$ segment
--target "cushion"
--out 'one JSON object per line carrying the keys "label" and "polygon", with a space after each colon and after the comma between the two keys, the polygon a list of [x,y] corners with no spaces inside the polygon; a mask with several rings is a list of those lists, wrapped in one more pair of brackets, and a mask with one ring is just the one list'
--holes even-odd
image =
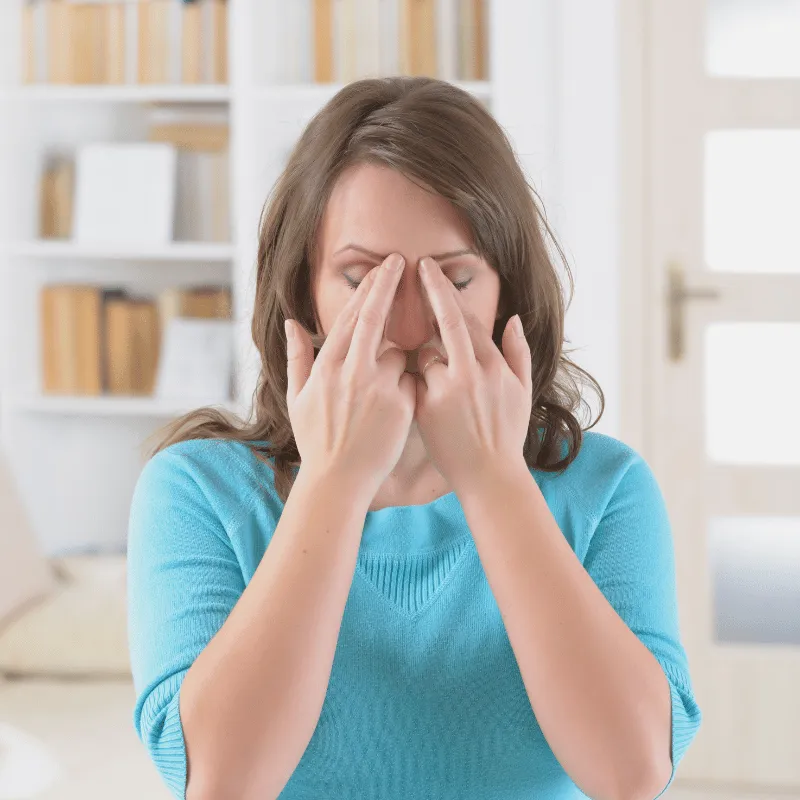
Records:
{"label": "cushion", "polygon": [[40,550],[19,496],[15,482],[0,446],[0,630],[25,607],[48,594],[55,588],[56,580],[48,560]]}
{"label": "cushion", "polygon": [[59,576],[54,591],[19,614],[0,634],[0,672],[10,677],[28,676],[82,678],[121,677],[131,679],[127,633],[126,554],[93,554],[89,555],[53,557],[50,569]]}

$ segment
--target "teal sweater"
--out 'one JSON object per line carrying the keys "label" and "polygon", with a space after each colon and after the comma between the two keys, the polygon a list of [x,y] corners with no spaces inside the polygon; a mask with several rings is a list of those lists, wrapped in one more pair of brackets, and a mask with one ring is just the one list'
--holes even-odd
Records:
{"label": "teal sweater", "polygon": [[[386,508],[368,512],[321,715],[308,746],[280,796],[281,800],[501,800],[565,800],[585,797],[558,762],[538,725],[502,620],[455,492],[423,505]],[[284,506],[274,490],[273,473],[245,444],[220,440],[192,440],[171,445],[146,463],[136,484],[129,517],[128,560],[129,645],[136,700],[133,717],[136,732],[175,798],[185,798],[186,750],[179,714],[179,692],[188,668],[225,621],[263,558]],[[634,450],[612,437],[587,431],[578,456],[561,475],[530,469],[569,545],[611,605],[661,664],[670,687],[673,774],[701,721],[679,632],[671,529],[662,494],[647,463]],[[269,714],[269,709],[253,708],[253,714]]]}

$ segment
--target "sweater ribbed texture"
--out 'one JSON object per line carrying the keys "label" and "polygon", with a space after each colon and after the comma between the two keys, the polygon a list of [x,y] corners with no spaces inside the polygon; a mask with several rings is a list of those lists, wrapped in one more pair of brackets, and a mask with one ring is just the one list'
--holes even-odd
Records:
{"label": "sweater ribbed texture", "polygon": [[[321,715],[308,746],[280,796],[281,800],[495,800],[569,800],[586,797],[559,764],[535,719],[510,642],[455,492],[423,505],[392,507],[368,512]],[[128,547],[128,615],[130,655],[137,700],[133,712],[134,728],[173,796],[185,800],[186,748],[179,712],[179,691],[188,668],[224,623],[265,554],[284,506],[274,489],[273,472],[242,443],[218,440],[194,440],[171,445],[147,462],[138,479],[130,508]],[[587,430],[579,455],[562,474],[530,470],[564,536],[606,599],[661,664],[671,691],[672,776],[702,722],[678,628],[673,542],[664,498],[647,463],[632,448],[609,436]]]}

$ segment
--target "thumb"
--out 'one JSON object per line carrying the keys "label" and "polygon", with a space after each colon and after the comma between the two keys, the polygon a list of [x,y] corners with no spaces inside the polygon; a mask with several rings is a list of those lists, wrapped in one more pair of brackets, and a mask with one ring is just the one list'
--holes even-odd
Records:
{"label": "thumb", "polygon": [[313,364],[313,348],[310,337],[302,326],[293,320],[285,320],[285,330],[287,338],[287,375],[288,379],[287,394],[287,403],[292,405],[297,395],[301,392],[309,377]]}

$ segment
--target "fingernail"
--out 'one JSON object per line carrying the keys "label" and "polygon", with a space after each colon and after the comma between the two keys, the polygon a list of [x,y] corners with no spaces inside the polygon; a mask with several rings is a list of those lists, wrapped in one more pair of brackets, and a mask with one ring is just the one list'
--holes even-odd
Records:
{"label": "fingernail", "polygon": [[392,254],[385,262],[385,267],[390,271],[398,271],[404,263],[403,257],[397,254]]}
{"label": "fingernail", "polygon": [[288,339],[293,339],[295,335],[294,326],[289,320],[285,320],[285,332]]}
{"label": "fingernail", "polygon": [[514,329],[518,337],[523,337],[524,335],[523,327],[518,313],[515,317],[513,324]]}

